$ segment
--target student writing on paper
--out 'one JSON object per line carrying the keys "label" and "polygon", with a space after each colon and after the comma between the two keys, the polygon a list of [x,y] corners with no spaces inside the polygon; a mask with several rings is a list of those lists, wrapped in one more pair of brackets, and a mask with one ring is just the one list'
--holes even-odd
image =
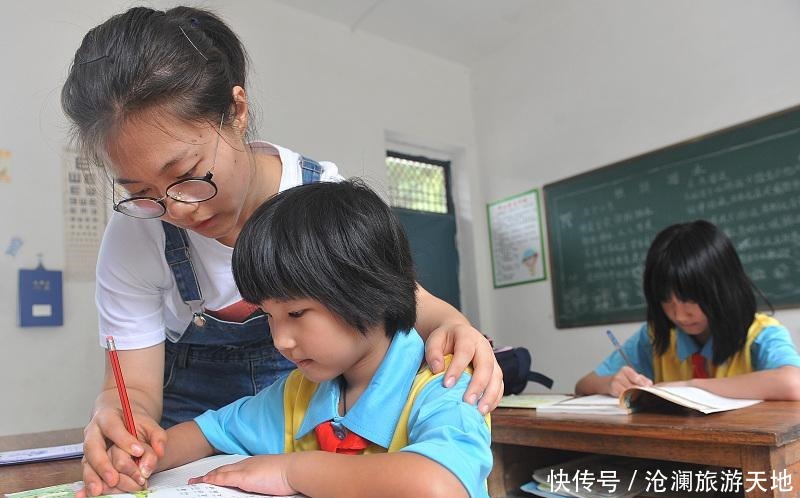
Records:
{"label": "student writing on paper", "polygon": [[[470,379],[465,374],[451,390],[424,364],[424,343],[414,328],[416,287],[410,251],[403,229],[388,206],[361,181],[350,181],[303,185],[281,192],[257,209],[244,226],[235,247],[232,260],[235,281],[243,297],[266,312],[276,348],[299,368],[260,392],[167,430],[166,452],[158,461],[159,468],[168,468],[220,452],[259,455],[212,471],[196,481],[279,495],[301,493],[312,497],[395,496],[488,497],[485,481],[492,465],[488,419],[462,398]],[[122,473],[136,472],[130,460]]]}
{"label": "student writing on paper", "polygon": [[[342,180],[335,163],[316,161],[267,141],[254,140],[251,93],[247,85],[249,60],[240,39],[220,17],[206,10],[182,6],[163,11],[134,6],[89,30],[76,52],[61,93],[62,108],[72,125],[80,152],[97,169],[92,176],[113,201],[114,212],[105,230],[98,259],[96,297],[101,345],[109,334],[115,338],[139,438],[126,432],[112,374],[108,368],[85,432],[83,479],[90,495],[98,495],[102,486],[119,486],[120,475],[106,452],[111,445],[141,459],[141,473],[134,479],[143,484],[165,439],[163,428],[190,419],[208,409],[217,408],[268,385],[294,367],[275,349],[264,314],[241,298],[230,271],[232,248],[243,225],[260,204],[281,190],[304,183]],[[416,329],[428,342],[427,356],[435,372],[444,367],[444,354],[455,354],[445,378],[450,386],[470,362],[475,366],[471,384],[465,395],[483,414],[494,408],[503,394],[502,374],[489,343],[458,310],[419,287]],[[313,119],[315,108],[297,110]],[[291,218],[302,216],[305,206],[301,204]],[[285,74],[278,68],[269,68],[270,74]]]}
{"label": "student writing on paper", "polygon": [[776,400],[800,400],[800,358],[787,329],[772,317],[756,312],[756,288],[745,273],[732,243],[723,231],[707,220],[670,225],[656,236],[650,247],[646,258],[643,283],[647,307],[647,323],[621,347],[634,367],[626,366],[621,354],[616,350],[594,370],[578,381],[574,390],[579,394],[607,394],[617,396],[628,387],[660,383],[694,386],[725,397]]}

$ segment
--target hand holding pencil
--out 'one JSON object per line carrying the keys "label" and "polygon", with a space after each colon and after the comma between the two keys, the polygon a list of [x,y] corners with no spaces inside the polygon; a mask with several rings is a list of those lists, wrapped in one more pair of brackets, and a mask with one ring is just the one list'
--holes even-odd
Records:
{"label": "hand holding pencil", "polygon": [[[112,368],[115,381],[119,395],[124,419],[125,426],[129,433],[135,437],[137,436],[133,415],[127,393],[127,391],[119,362],[115,344],[112,336],[107,336],[107,350],[109,357],[109,361]],[[139,457],[133,457],[137,465],[139,464]]]}
{"label": "hand holding pencil", "polygon": [[[118,354],[113,337],[107,337],[107,377],[109,381],[113,373],[113,382],[108,384],[98,399],[91,419],[84,432],[84,458],[82,462],[84,488],[75,494],[77,498],[123,492],[134,492],[146,486],[147,480],[158,461],[164,455],[166,433],[149,413],[155,408],[146,404],[148,398],[142,396],[143,385],[145,396],[148,392],[147,386],[156,384],[154,378],[148,378],[147,357],[131,355],[126,351]],[[129,392],[123,374],[123,366],[129,376],[139,368],[145,369],[133,379],[134,390]],[[132,405],[137,407],[135,419]],[[143,379],[148,382],[142,385]]]}
{"label": "hand holding pencil", "polygon": [[609,384],[609,393],[613,396],[618,396],[625,390],[630,387],[637,386],[649,386],[653,385],[652,380],[638,372],[623,348],[610,329],[606,331],[609,339],[626,364],[616,374],[611,377]]}
{"label": "hand holding pencil", "polygon": [[606,331],[608,337],[612,344],[619,353],[625,362],[627,366],[634,370],[636,370],[634,366],[626,354],[622,346],[616,338],[611,329]]}

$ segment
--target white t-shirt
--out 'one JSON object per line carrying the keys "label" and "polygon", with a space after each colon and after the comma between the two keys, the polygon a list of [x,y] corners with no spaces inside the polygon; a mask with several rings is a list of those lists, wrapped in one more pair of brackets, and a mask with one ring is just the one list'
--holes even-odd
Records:
{"label": "white t-shirt", "polygon": [[[164,257],[165,236],[160,219],[136,219],[114,211],[104,234],[99,253],[96,274],[96,303],[98,311],[100,345],[105,347],[105,336],[113,335],[118,349],[137,349],[152,346],[165,340],[165,328],[182,332],[192,320],[192,312],[181,298],[172,273]],[[204,307],[209,310],[220,310],[240,301],[241,297],[235,285],[231,269],[232,248],[188,230],[192,262],[204,300]],[[290,150],[258,141],[259,152],[264,152],[264,147],[273,146],[283,165],[279,191],[302,184],[301,155]],[[342,181],[335,164],[330,162],[318,162],[322,166],[321,181]]]}

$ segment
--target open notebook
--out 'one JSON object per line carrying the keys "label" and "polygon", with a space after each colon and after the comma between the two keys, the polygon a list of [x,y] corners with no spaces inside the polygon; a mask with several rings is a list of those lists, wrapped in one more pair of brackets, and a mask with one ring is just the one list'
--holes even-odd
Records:
{"label": "open notebook", "polygon": [[723,397],[695,387],[649,386],[651,387],[633,387],[626,390],[617,398],[605,395],[593,395],[576,397],[553,404],[536,408],[539,413],[575,413],[617,415],[625,415],[635,412],[682,413],[707,414],[738,409],[753,405],[762,401],[751,399],[739,399]]}
{"label": "open notebook", "polygon": [[[190,478],[201,476],[214,469],[223,465],[234,463],[248,457],[240,455],[215,455],[179,467],[154,474],[149,481],[148,491],[135,494],[121,494],[109,495],[121,498],[140,498],[144,496],[151,498],[263,498],[268,495],[253,494],[234,489],[205,484],[198,484],[190,485],[186,484]],[[4,495],[8,498],[74,498],[76,490],[82,488],[82,482],[77,482]],[[299,498],[303,495],[292,495]]]}

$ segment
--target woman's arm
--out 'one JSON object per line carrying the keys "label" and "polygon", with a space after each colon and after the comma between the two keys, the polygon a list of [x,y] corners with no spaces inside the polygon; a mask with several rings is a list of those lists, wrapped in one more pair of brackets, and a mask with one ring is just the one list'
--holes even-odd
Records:
{"label": "woman's arm", "polygon": [[[89,496],[96,496],[108,489],[131,491],[140,489],[155,468],[157,460],[164,453],[165,433],[158,423],[161,415],[164,360],[164,345],[162,343],[148,348],[133,350],[118,350],[120,365],[125,377],[127,394],[130,401],[138,437],[134,437],[126,430],[120,406],[120,400],[111,367],[107,361],[102,389],[96,399],[91,419],[84,431],[84,457],[82,463],[83,470],[84,492]],[[140,457],[138,468],[133,461],[132,456]],[[110,445],[117,447],[108,455]]]}
{"label": "woman's arm", "polygon": [[686,385],[700,388],[719,395],[734,398],[795,401],[800,400],[800,368],[792,366],[784,366],[778,368],[758,371],[730,377],[722,378],[693,379],[685,382],[667,383],[671,385]]}
{"label": "woman's arm", "polygon": [[496,408],[503,394],[503,384],[502,373],[490,344],[486,337],[471,325],[464,315],[448,303],[432,295],[418,284],[417,289],[417,319],[415,327],[425,341],[426,359],[432,371],[436,374],[442,370],[444,363],[444,355],[453,353],[453,358],[444,376],[445,386],[451,387],[471,362],[473,368],[472,379],[463,397],[464,401],[474,405],[480,398],[479,410],[484,414]]}

